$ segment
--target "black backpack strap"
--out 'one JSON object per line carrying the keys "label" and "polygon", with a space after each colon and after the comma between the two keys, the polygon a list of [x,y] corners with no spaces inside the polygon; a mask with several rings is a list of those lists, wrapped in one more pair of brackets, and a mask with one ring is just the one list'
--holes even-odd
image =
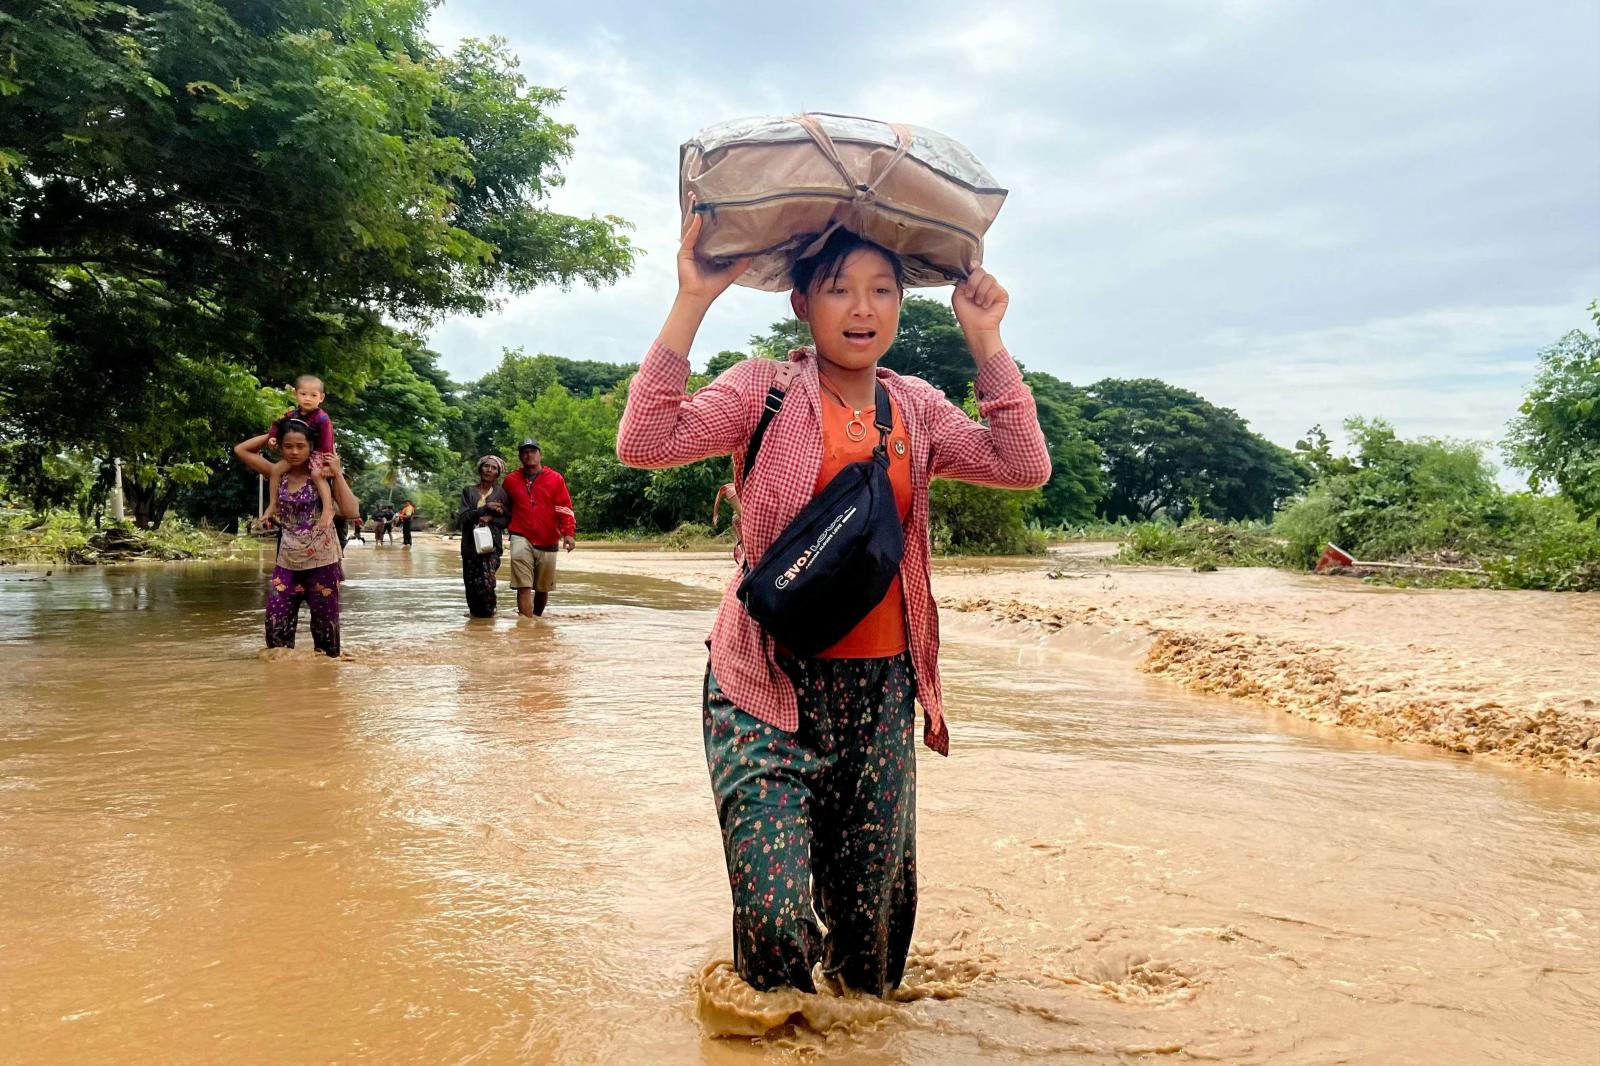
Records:
{"label": "black backpack strap", "polygon": [[873,452],[874,456],[884,462],[888,463],[888,438],[893,429],[893,409],[886,391],[880,379],[875,382],[874,415],[874,424],[879,432],[879,441]]}
{"label": "black backpack strap", "polygon": [[785,361],[778,365],[777,374],[766,395],[763,413],[748,445],[743,466],[744,478],[748,478],[756,460],[764,437],[771,422],[781,408],[789,385],[797,368],[796,363]]}

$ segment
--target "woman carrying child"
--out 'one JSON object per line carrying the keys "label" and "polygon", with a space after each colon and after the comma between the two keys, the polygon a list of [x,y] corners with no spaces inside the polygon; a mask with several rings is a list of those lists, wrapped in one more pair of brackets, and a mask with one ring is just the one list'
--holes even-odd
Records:
{"label": "woman carrying child", "polygon": [[[497,455],[485,455],[478,460],[479,483],[463,488],[456,525],[461,534],[460,545],[466,599],[471,617],[487,618],[494,615],[497,607],[496,576],[502,557],[502,534],[510,519],[511,502],[499,480],[506,465]],[[486,553],[479,550],[476,543],[475,530],[481,527],[487,529],[493,545],[492,551]]]}
{"label": "woman carrying child", "polygon": [[[709,305],[746,269],[743,259],[720,270],[695,256],[702,216],[691,212],[677,259],[678,297],[631,386],[618,435],[617,456],[628,465],[658,469],[733,454],[744,557],[752,567],[835,473],[883,448],[904,537],[903,562],[885,597],[837,644],[810,658],[785,654],[741,604],[731,580],[710,635],[702,708],[705,745],[732,892],[735,969],[753,988],[814,991],[813,964],[829,979],[855,991],[883,995],[901,982],[916,911],[914,700],[924,705],[924,743],[943,755],[949,749],[937,666],[938,622],[929,576],[928,485],[933,476],[1019,490],[1044,484],[1051,468],[1033,400],[999,334],[1009,295],[981,268],[955,287],[952,304],[973,356],[981,424],[921,379],[900,376],[877,365],[895,338],[903,292],[903,267],[896,256],[842,228],[792,270],[794,314],[809,325],[816,347],[791,351],[787,365],[757,358],[735,365],[701,390],[687,396],[688,352]],[[766,430],[752,469],[745,469],[746,450],[762,419],[770,387],[786,382],[785,398]],[[889,399],[888,434],[874,432],[879,385]]]}
{"label": "woman carrying child", "polygon": [[[329,476],[325,478],[314,475],[312,467],[316,431],[305,422],[291,417],[279,423],[277,444],[281,457],[275,509],[269,513],[281,532],[275,566],[270,577],[265,610],[266,647],[295,647],[300,603],[309,605],[313,643],[317,651],[334,658],[340,654],[339,585],[342,579],[340,544],[332,527],[336,510],[346,517],[355,517],[360,510],[334,456],[324,456],[321,464]],[[260,454],[269,437],[265,433],[234,446],[235,455],[262,476],[272,476],[275,465]]]}

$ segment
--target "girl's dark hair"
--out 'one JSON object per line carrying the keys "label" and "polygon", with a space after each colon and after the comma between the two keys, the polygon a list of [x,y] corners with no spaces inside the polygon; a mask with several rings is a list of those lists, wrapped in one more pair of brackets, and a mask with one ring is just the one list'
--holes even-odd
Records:
{"label": "girl's dark hair", "polygon": [[284,436],[291,432],[299,433],[304,436],[310,446],[315,450],[316,435],[308,423],[298,418],[289,417],[281,420],[278,425],[276,436],[281,446]]}
{"label": "girl's dark hair", "polygon": [[795,290],[808,294],[819,278],[836,279],[850,256],[861,250],[870,250],[882,255],[891,265],[897,287],[904,292],[904,267],[899,257],[881,246],[841,227],[834,230],[817,253],[809,257],[796,260],[791,268],[790,277]]}

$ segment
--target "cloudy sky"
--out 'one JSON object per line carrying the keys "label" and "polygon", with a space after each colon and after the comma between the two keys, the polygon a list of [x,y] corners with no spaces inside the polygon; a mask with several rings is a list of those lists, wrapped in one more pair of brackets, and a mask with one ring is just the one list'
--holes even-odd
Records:
{"label": "cloudy sky", "polygon": [[[673,297],[678,145],[698,128],[727,118],[815,109],[928,125],[965,143],[1012,193],[987,239],[986,264],[1013,292],[1004,334],[1021,362],[1082,384],[1107,376],[1159,376],[1240,412],[1259,432],[1288,445],[1308,426],[1359,414],[1389,418],[1405,433],[1495,439],[1513,414],[1540,347],[1589,322],[1584,307],[1600,290],[1600,6],[1589,0],[1462,3],[1265,0],[944,3],[873,2],[529,4],[524,0],[447,0],[431,26],[441,45],[465,35],[507,37],[532,82],[566,89],[557,117],[578,127],[577,148],[551,206],[569,213],[622,215],[646,254],[631,278],[606,290],[547,291],[509,300],[496,315],[442,321],[431,337],[453,376],[470,380],[495,364],[503,347],[622,362],[640,358]],[[713,310],[693,354],[697,364],[788,314],[785,297],[735,287]]]}

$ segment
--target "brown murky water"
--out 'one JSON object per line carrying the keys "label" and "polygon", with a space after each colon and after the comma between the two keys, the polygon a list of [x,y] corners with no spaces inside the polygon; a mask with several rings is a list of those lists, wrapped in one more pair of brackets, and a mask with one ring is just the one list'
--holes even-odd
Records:
{"label": "brown murky water", "polygon": [[427,541],[413,553],[355,548],[347,567],[344,662],[260,654],[260,563],[0,573],[0,1048],[0,1059],[30,1062],[761,1062],[966,1063],[1200,1058],[1229,1062],[1596,1062],[1600,1053],[1600,789],[1341,736],[1270,712],[1191,696],[1134,672],[1123,651],[1017,642],[947,616],[947,676],[955,749],[948,761],[923,753],[919,794],[923,904],[904,1004],[803,1004],[828,1030],[799,1026],[768,1042],[710,1038],[697,1017],[696,975],[727,952],[728,897],[701,749],[698,694],[712,595],[647,577],[584,573],[582,551],[570,558],[548,622],[466,621],[453,547]]}

